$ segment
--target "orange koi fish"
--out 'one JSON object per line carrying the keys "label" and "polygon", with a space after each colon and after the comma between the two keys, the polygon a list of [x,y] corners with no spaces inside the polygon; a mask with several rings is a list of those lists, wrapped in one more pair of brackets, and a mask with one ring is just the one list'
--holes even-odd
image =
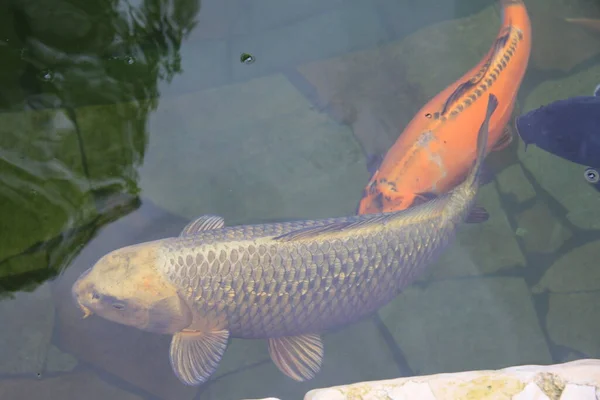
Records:
{"label": "orange koi fish", "polygon": [[[475,160],[478,123],[485,114],[487,93],[491,91],[497,96],[500,105],[490,121],[489,140],[486,153],[503,149],[512,142],[512,134],[507,125],[511,117],[517,94],[528,64],[531,47],[531,30],[529,16],[522,0],[501,0],[503,15],[503,24],[490,50],[478,64],[458,80],[429,101],[415,116],[385,156],[366,187],[358,208],[358,214],[366,214],[401,210],[416,205],[450,190],[463,180]],[[479,206],[471,216],[470,222],[481,222],[488,218],[487,212]]]}

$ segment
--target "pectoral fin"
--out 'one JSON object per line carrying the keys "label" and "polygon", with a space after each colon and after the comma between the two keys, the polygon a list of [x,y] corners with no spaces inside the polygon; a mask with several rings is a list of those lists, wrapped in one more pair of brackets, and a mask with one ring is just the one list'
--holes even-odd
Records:
{"label": "pectoral fin", "polygon": [[437,198],[438,196],[437,194],[430,192],[423,192],[421,193],[416,193],[413,201],[411,205],[411,207],[413,207],[433,200]]}
{"label": "pectoral fin", "polygon": [[318,371],[320,370],[324,353],[323,346],[320,336],[315,334],[307,334],[298,336],[274,338],[269,339],[268,347],[271,358],[276,365],[284,374],[297,381],[304,381],[313,378]]}
{"label": "pectoral fin", "polygon": [[468,223],[480,223],[484,222],[488,220],[490,216],[486,209],[484,207],[480,206],[475,206],[466,218],[465,222]]}
{"label": "pectoral fin", "polygon": [[513,132],[511,126],[511,124],[507,124],[503,131],[502,135],[499,138],[494,145],[491,150],[494,151],[499,151],[503,150],[509,146],[512,142],[513,138]]}
{"label": "pectoral fin", "polygon": [[170,360],[172,368],[176,376],[184,383],[191,386],[199,385],[205,382],[214,372],[218,366],[228,343],[229,331],[223,330],[212,332],[180,332],[174,335],[170,347]]}
{"label": "pectoral fin", "polygon": [[204,215],[187,224],[184,228],[180,234],[181,237],[195,234],[202,231],[210,230],[215,229],[219,229],[224,227],[224,220],[222,217],[214,215]]}

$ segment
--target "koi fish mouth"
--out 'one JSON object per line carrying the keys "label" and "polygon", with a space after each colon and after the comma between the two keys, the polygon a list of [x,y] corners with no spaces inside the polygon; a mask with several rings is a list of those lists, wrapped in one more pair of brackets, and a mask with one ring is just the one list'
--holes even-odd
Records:
{"label": "koi fish mouth", "polygon": [[78,305],[79,307],[82,311],[84,315],[83,315],[82,319],[85,319],[92,315],[93,315],[93,313],[90,309],[79,302],[78,301]]}
{"label": "koi fish mouth", "polygon": [[83,279],[91,272],[91,267],[85,271],[81,275],[76,281],[73,285],[72,290],[72,296],[75,302],[80,309],[83,313],[83,319],[87,318],[93,314],[92,310],[90,308],[83,304],[81,297],[82,293],[81,288]]}

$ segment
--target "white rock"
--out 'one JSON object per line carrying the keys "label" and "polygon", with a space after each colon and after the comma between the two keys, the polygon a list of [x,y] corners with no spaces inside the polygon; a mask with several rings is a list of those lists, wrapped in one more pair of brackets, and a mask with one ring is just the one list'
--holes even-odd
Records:
{"label": "white rock", "polygon": [[527,384],[524,390],[516,395],[512,396],[512,400],[550,400],[548,396],[533,382],[529,382],[531,383]]}
{"label": "white rock", "polygon": [[597,398],[596,395],[597,388],[593,386],[583,385],[567,384],[559,400],[594,400]]}
{"label": "white rock", "polygon": [[346,397],[340,391],[333,389],[326,389],[322,390],[318,389],[320,390],[312,391],[308,392],[305,397],[306,400],[344,400]]}
{"label": "white rock", "polygon": [[388,395],[390,399],[395,400],[409,400],[413,399],[426,400],[436,400],[435,396],[430,387],[429,384],[421,382],[408,382],[402,386],[396,387],[391,390]]}
{"label": "white rock", "polygon": [[359,383],[337,386],[325,389],[316,389],[306,393],[305,400],[341,400],[354,398],[369,399],[398,399],[447,400],[469,398],[509,398],[515,400],[546,400],[560,396],[560,400],[579,399],[595,399],[596,391],[600,391],[600,359],[586,359],[566,363],[545,366],[539,365],[515,366],[498,370],[487,370],[429,375]]}

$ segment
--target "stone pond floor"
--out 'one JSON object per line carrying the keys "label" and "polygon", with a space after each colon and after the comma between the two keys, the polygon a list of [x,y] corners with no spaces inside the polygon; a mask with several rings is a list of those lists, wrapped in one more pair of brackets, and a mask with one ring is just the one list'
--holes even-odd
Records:
{"label": "stone pond floor", "polygon": [[[184,73],[163,89],[157,108],[146,118],[143,163],[134,175],[142,195],[142,207],[100,230],[58,279],[46,282],[31,291],[21,291],[0,302],[3,327],[0,337],[0,399],[135,399],[198,400],[260,398],[300,399],[311,389],[368,380],[481,369],[496,369],[525,364],[550,364],[600,356],[599,324],[600,278],[600,196],[584,182],[582,168],[517,141],[488,160],[496,173],[495,180],[481,189],[479,200],[492,216],[485,224],[464,226],[455,245],[421,279],[375,315],[347,328],[325,335],[325,359],[321,373],[310,382],[296,383],[283,376],[270,361],[264,341],[233,341],[213,379],[199,389],[182,386],[172,373],[167,359],[169,338],[144,333],[95,318],[82,320],[68,293],[75,278],[106,252],[125,245],[177,234],[189,220],[205,213],[221,214],[229,225],[287,219],[318,218],[353,214],[368,176],[363,149],[373,153],[387,148],[421,104],[475,63],[487,51],[498,28],[498,8],[488,3],[449,22],[442,8],[409,27],[388,16],[399,11],[392,1],[309,1],[295,9],[286,2],[287,21],[275,1],[260,0],[272,14],[258,16],[249,11],[240,21],[229,8],[206,0],[199,28],[182,48]],[[559,98],[591,93],[600,75],[598,62],[543,80],[527,77],[519,101],[523,112]],[[121,119],[135,115],[135,104],[76,108],[80,129],[113,140],[104,145],[108,151],[126,149],[127,140],[114,130],[126,125]],[[53,131],[57,143],[74,135],[73,127],[65,123],[64,109],[0,114],[0,130]],[[83,216],[90,199],[79,195],[78,183],[53,165],[55,188],[39,187],[41,195],[52,195]],[[44,252],[13,254],[2,274],[21,268],[43,268],[48,257]],[[251,66],[226,60],[246,50],[258,59]],[[11,226],[23,237],[18,218],[8,215],[2,227]],[[531,9],[546,7],[546,2],[531,0]],[[26,249],[31,243],[15,241],[12,248]],[[65,165],[73,158],[55,148]],[[556,0],[559,11],[574,11]],[[228,26],[213,23],[219,18],[232,22]],[[98,155],[91,161],[101,166],[104,160]],[[27,222],[43,226],[47,218]],[[539,72],[539,55],[531,64]],[[207,60],[226,66],[216,70]]]}

